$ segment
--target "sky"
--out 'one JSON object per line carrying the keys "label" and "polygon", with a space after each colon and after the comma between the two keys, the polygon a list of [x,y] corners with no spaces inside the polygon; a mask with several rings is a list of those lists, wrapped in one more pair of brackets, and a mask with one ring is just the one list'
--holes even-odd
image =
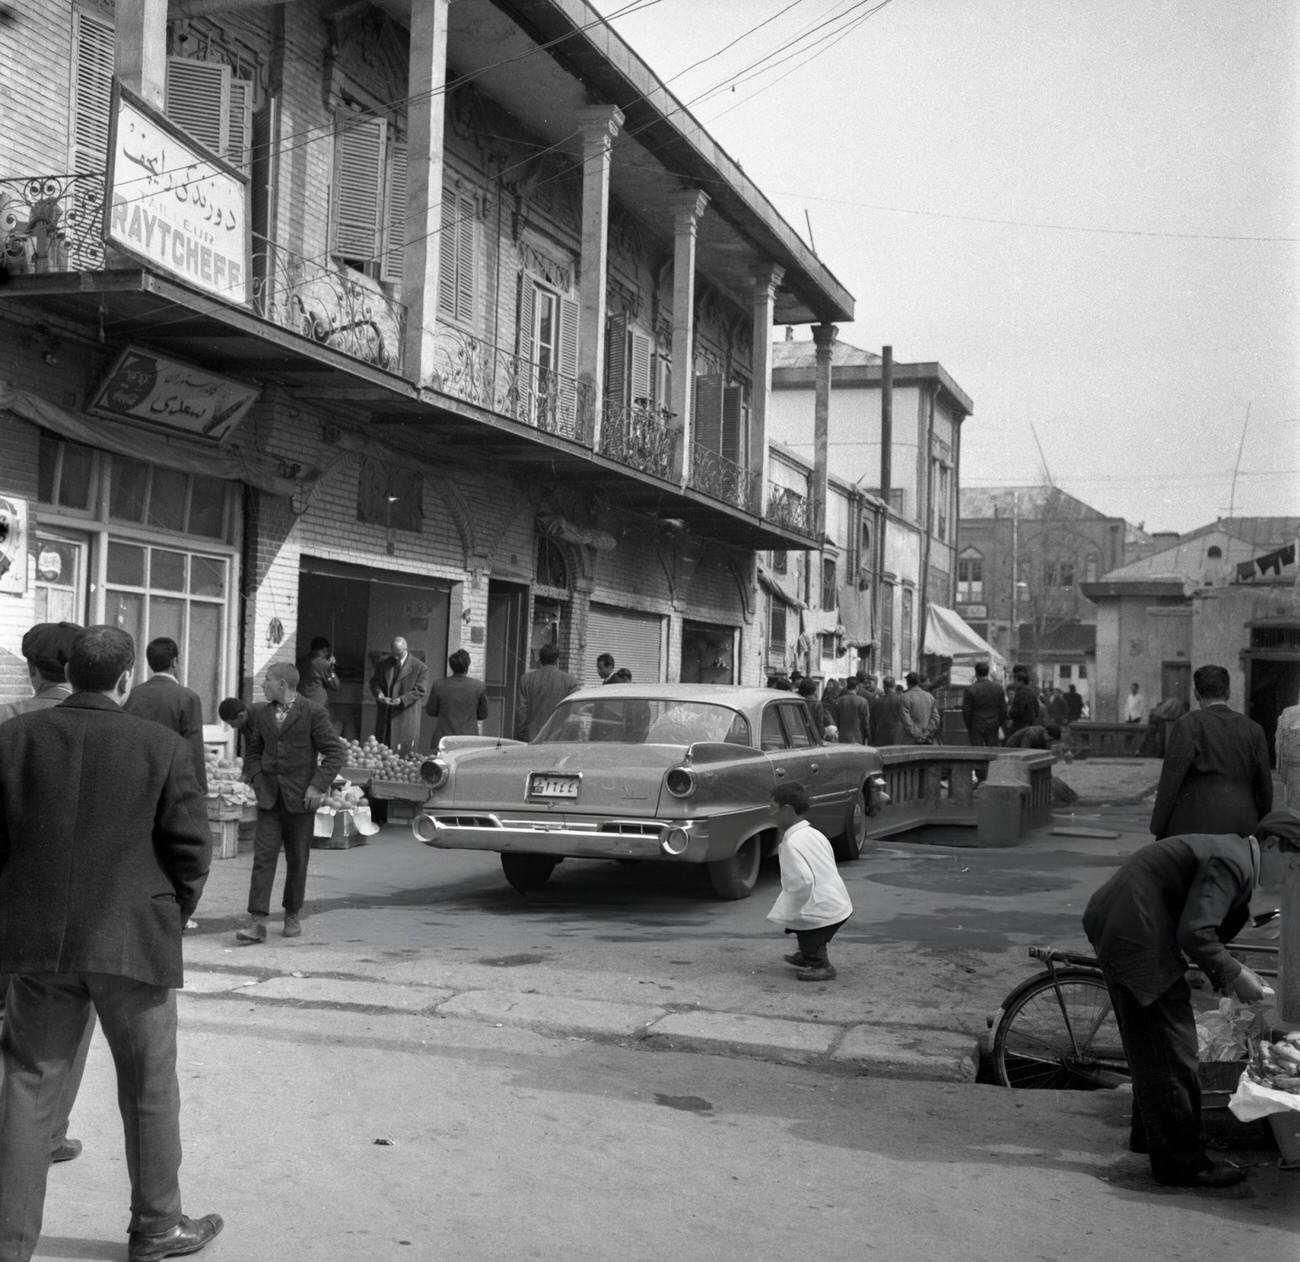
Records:
{"label": "sky", "polygon": [[596,7],[775,204],[856,299],[856,320],[840,326],[839,339],[872,352],[891,344],[896,362],[938,361],[974,403],[963,429],[961,481],[970,486],[1053,482],[1093,507],[1156,531],[1188,531],[1225,515],[1300,515],[1300,90],[1300,7],[1289,0],[864,0],[596,0]]}

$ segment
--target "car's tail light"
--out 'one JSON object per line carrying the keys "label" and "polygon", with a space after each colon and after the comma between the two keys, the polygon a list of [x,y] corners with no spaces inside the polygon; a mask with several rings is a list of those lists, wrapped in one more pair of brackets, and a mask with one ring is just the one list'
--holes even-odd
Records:
{"label": "car's tail light", "polygon": [[668,830],[661,841],[661,847],[666,854],[676,856],[683,854],[689,845],[689,834],[684,828],[675,827]]}
{"label": "car's tail light", "polygon": [[674,768],[667,773],[665,783],[669,793],[678,798],[685,798],[691,796],[696,790],[696,779],[694,773],[685,768]]}
{"label": "car's tail light", "polygon": [[446,762],[439,758],[426,759],[420,766],[420,779],[431,788],[438,788],[446,782],[449,773]]}

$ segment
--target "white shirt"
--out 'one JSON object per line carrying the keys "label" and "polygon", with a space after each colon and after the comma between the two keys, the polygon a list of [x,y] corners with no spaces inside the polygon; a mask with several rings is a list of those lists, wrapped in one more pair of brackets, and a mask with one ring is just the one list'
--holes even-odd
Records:
{"label": "white shirt", "polygon": [[1140,691],[1135,694],[1130,692],[1125,701],[1124,716],[1124,722],[1136,721],[1140,722],[1144,718],[1146,708],[1144,695]]}
{"label": "white shirt", "polygon": [[845,885],[837,869],[831,844],[825,836],[805,819],[800,819],[785,833],[778,850],[782,884],[782,890],[766,919],[795,930],[809,930],[837,924],[852,914],[853,907]]}

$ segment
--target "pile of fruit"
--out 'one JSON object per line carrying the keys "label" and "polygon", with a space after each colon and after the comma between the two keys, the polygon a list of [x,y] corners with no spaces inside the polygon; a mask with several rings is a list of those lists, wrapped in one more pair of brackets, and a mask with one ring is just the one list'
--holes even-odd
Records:
{"label": "pile of fruit", "polygon": [[1249,1075],[1257,1084],[1276,1090],[1293,1094],[1300,1094],[1300,1031],[1293,1031],[1274,1043],[1260,1042],[1249,1066]]}
{"label": "pile of fruit", "polygon": [[351,810],[368,804],[361,788],[351,785],[344,789],[332,788],[321,805],[322,808],[327,807],[336,811]]}
{"label": "pile of fruit", "polygon": [[229,806],[239,806],[256,803],[256,796],[252,786],[243,781],[243,767],[241,758],[220,758],[210,752],[205,761],[207,785],[207,796],[210,801],[216,799]]}
{"label": "pile of fruit", "polygon": [[346,745],[345,765],[350,768],[362,768],[370,771],[372,779],[381,781],[420,784],[420,768],[427,756],[418,754],[399,755],[372,736],[363,742],[351,741],[342,742]]}

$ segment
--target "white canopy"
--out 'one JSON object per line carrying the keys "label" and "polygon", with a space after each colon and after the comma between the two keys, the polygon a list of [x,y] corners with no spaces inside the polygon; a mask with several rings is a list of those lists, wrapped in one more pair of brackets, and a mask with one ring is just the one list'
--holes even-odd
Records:
{"label": "white canopy", "polygon": [[985,640],[980,636],[952,609],[931,603],[927,608],[926,629],[923,652],[961,661],[975,659],[987,659],[996,671],[1005,668],[1005,659]]}

